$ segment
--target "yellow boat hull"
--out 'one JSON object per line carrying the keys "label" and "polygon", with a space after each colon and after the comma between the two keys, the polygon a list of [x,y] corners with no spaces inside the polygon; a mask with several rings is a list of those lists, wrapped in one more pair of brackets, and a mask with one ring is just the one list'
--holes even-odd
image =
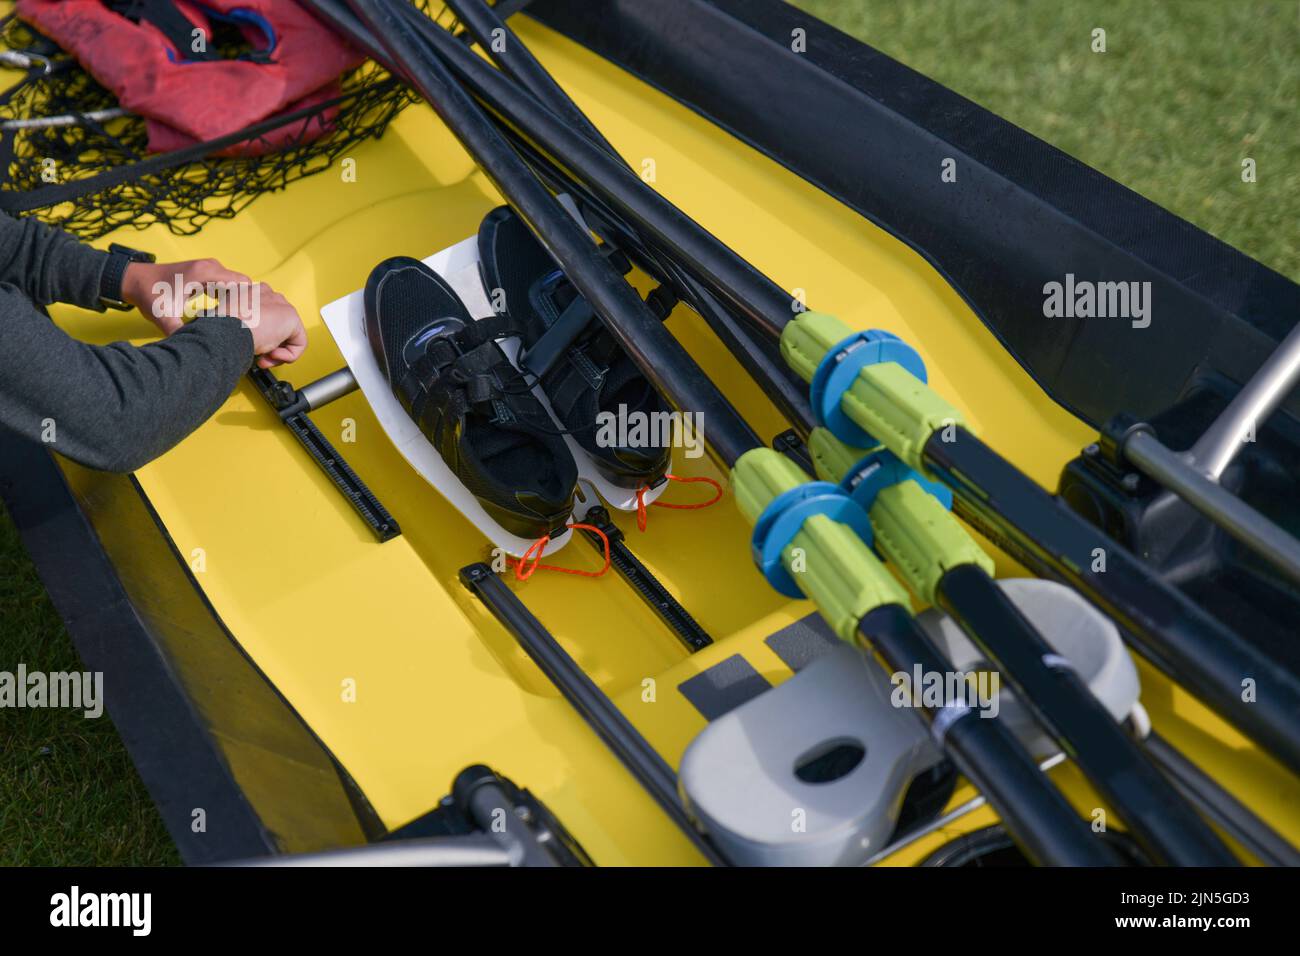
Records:
{"label": "yellow boat hull", "polygon": [[[314,421],[400,522],[403,535],[379,545],[248,382],[243,384],[212,419],[174,450],[137,472],[138,490],[229,637],[349,777],[384,828],[394,829],[431,810],[464,766],[485,763],[535,793],[600,865],[683,865],[701,857],[509,636],[456,580],[459,568],[488,557],[486,540],[407,465],[357,392],[313,415]],[[925,258],[828,195],[682,105],[531,19],[516,24],[521,36],[625,158],[664,195],[798,298],[859,328],[887,328],[917,346],[938,392],[957,404],[988,443],[1047,488],[1096,432],[1051,400]],[[155,252],[161,262],[210,256],[267,282],[297,305],[311,334],[307,356],[280,374],[300,385],[341,367],[341,356],[319,317],[320,307],[362,286],[373,263],[394,255],[424,256],[473,234],[485,213],[503,200],[431,111],[413,106],[379,139],[356,146],[347,180],[337,167],[260,198],[232,221],[213,221],[195,238],[176,237],[159,227],[112,237]],[[763,639],[813,610],[776,594],[750,564],[748,526],[729,500],[702,511],[653,510],[645,534],[620,518],[635,551],[717,640],[691,656],[622,581],[540,573],[511,587],[672,766],[706,721],[677,689],[683,681],[737,654],[774,686],[792,673]],[[1300,783],[1193,698],[1143,664],[1143,702],[1161,733],[1284,835],[1300,843]],[[695,314],[679,307],[668,326],[763,436],[786,428],[775,409]],[[211,713],[218,748],[236,784],[258,790],[278,745],[229,720],[218,674],[200,689],[193,660],[181,666],[200,711]],[[133,541],[113,514],[130,490],[118,479],[61,462],[66,478],[111,556],[130,554]],[[90,342],[149,341],[152,329],[139,316],[55,308],[52,316],[68,333]],[[360,831],[300,828],[296,795],[287,794],[269,825],[286,851],[321,849],[360,838]],[[887,863],[912,865],[953,837],[994,821],[986,808],[896,853]],[[1082,815],[1090,817],[1104,804],[1069,764],[1051,771]],[[676,462],[677,473],[727,479],[703,458]],[[560,553],[559,562],[594,569],[595,553],[579,544]],[[1024,573],[999,552],[999,574]],[[954,806],[975,795],[964,783],[951,798]],[[692,488],[670,489],[669,500],[689,500]],[[154,611],[165,620],[167,598],[159,593]]]}

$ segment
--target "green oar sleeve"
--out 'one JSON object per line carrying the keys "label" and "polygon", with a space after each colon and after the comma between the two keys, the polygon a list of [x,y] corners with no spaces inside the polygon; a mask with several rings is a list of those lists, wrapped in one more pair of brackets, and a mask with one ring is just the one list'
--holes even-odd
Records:
{"label": "green oar sleeve", "polygon": [[[841,638],[852,642],[859,621],[870,610],[888,604],[911,605],[905,590],[851,528],[821,514],[809,516],[781,553],[782,563],[802,592],[816,604],[820,612]],[[732,472],[732,488],[741,511],[753,524],[776,497],[803,484],[809,479],[791,460],[770,449],[754,449],[737,460]]]}
{"label": "green oar sleeve", "polygon": [[[868,514],[877,548],[917,596],[926,603],[934,603],[936,586],[946,571],[963,564],[976,564],[991,575],[994,571],[993,561],[944,505],[914,480],[906,480],[884,489],[876,497]],[[809,437],[808,446],[820,479],[839,483],[868,452],[846,445],[824,428],[816,428]]]}
{"label": "green oar sleeve", "polygon": [[[894,362],[884,362],[862,368],[852,386],[841,396],[841,408],[848,417],[911,467],[928,475],[922,460],[923,448],[935,432],[949,426],[966,427],[961,413],[906,369]],[[788,323],[782,332],[781,349],[787,364],[806,381],[811,381],[825,355],[853,332],[835,317],[822,313],[804,312]]]}

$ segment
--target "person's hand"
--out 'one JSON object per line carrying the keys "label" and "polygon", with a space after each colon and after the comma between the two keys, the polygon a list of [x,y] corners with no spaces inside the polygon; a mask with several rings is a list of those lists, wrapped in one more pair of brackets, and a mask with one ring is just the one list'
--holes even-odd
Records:
{"label": "person's hand", "polygon": [[254,289],[253,304],[249,314],[239,316],[254,335],[254,348],[258,366],[265,369],[296,361],[306,351],[307,337],[303,323],[295,308],[280,294],[264,283],[259,283]]}
{"label": "person's hand", "polygon": [[214,258],[173,263],[131,263],[125,272],[122,287],[123,298],[151,319],[166,336],[183,326],[188,302],[201,294],[215,303],[214,312],[239,318],[252,333],[259,367],[268,368],[295,361],[305,352],[307,337],[302,321],[295,308],[281,295],[264,283],[254,283],[248,276],[228,269]]}
{"label": "person's hand", "polygon": [[248,276],[227,268],[214,258],[170,263],[133,262],[126,268],[122,282],[122,299],[133,305],[156,325],[164,335],[170,335],[184,324],[187,303],[197,295],[197,289],[237,290],[239,286],[251,287],[252,281]]}

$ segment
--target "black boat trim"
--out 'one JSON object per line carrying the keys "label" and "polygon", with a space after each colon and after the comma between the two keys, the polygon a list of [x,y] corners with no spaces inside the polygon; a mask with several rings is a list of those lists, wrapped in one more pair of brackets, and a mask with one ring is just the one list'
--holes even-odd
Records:
{"label": "black boat trim", "polygon": [[[889,57],[780,0],[607,0],[596,18],[582,0],[535,0],[526,13],[664,92],[831,195],[904,242],[930,261],[1052,399],[1098,428],[1120,410],[1146,418],[1173,404],[1203,376],[1216,372],[1243,383],[1300,317],[1300,286],[1102,174]],[[1071,273],[1101,281],[1149,281],[1159,311],[1151,326],[1125,335],[1126,322],[1043,318],[1043,285]],[[940,183],[940,163],[949,157],[957,161],[958,183]],[[792,53],[790,39],[795,28],[805,30],[806,52]],[[1300,416],[1300,394],[1285,407]]]}
{"label": "black boat trim", "polygon": [[[0,432],[0,494],[51,599],[87,668],[104,673],[106,708],[184,861],[194,865],[287,852],[307,852],[364,843],[382,836],[386,830],[353,779],[239,645],[210,604],[135,477],[89,472],[69,462],[63,466],[93,483],[95,500],[113,505],[88,515],[58,464],[45,448]],[[195,809],[206,814],[207,832],[194,832]]]}

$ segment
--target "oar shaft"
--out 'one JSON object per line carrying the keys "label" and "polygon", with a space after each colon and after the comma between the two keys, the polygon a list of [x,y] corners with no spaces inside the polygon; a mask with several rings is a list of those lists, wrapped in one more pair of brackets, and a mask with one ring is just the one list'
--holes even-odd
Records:
{"label": "oar shaft", "polygon": [[481,0],[446,0],[447,5],[498,67],[535,98],[587,139],[613,157],[621,159],[615,149],[533,55],[526,45],[519,41],[510,27],[492,8]]}
{"label": "oar shaft", "polygon": [[[605,260],[586,231],[571,217],[529,169],[439,59],[426,46],[401,11],[415,8],[382,0],[349,0],[352,9],[417,91],[435,111],[533,231],[620,344],[653,384],[680,409],[701,414],[711,452],[728,467],[745,451],[763,444],[713,383],[620,274]],[[454,45],[455,41],[430,21],[423,20]]]}
{"label": "oar shaft", "polygon": [[1136,638],[1137,649],[1295,772],[1300,773],[1300,678],[1200,609],[1183,594],[1164,582],[1147,566],[964,430],[958,428],[949,441],[938,433],[926,444],[924,458],[928,469],[953,489],[957,513],[1033,572],[1066,581]]}
{"label": "oar shaft", "polygon": [[[1043,865],[1080,866],[1112,866],[1120,863],[1113,851],[1090,829],[998,719],[985,717],[976,709],[962,709],[958,702],[950,701],[942,708],[921,707],[936,736],[964,775],[974,782],[1000,816],[1032,863]],[[857,631],[863,643],[878,654],[895,673],[908,676],[918,672],[929,675],[945,675],[953,669],[905,608],[894,603],[876,608],[864,616]]]}
{"label": "oar shaft", "polygon": [[416,29],[472,94],[560,161],[657,247],[673,249],[678,260],[709,288],[775,338],[791,314],[792,296],[649,186],[627,166],[574,129],[503,74],[484,61],[412,5],[401,4],[407,23]]}
{"label": "oar shaft", "polygon": [[1238,862],[1203,820],[1197,815],[1168,780],[1148,760],[1135,741],[1110,714],[1064,658],[1057,654],[984,570],[973,564],[962,564],[947,572],[936,586],[939,603],[1018,692],[1019,699],[1072,756],[1093,785],[1123,819],[1133,835],[1156,863],[1179,866],[1233,866]]}

